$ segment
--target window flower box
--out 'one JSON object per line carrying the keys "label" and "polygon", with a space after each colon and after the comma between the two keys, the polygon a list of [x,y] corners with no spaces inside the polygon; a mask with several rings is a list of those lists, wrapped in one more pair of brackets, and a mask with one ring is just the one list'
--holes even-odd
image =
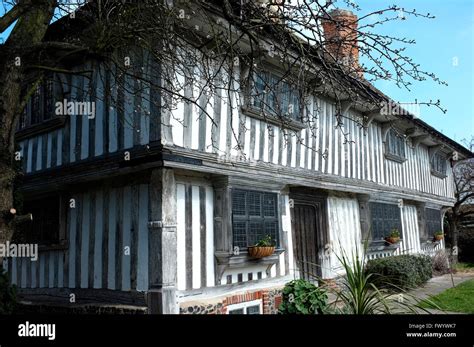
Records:
{"label": "window flower box", "polygon": [[434,239],[437,241],[441,241],[444,237],[444,233],[441,231],[439,231],[434,234]]}
{"label": "window flower box", "polygon": [[252,247],[248,247],[248,253],[251,258],[263,258],[269,256],[273,254],[275,250],[275,246],[250,246]]}
{"label": "window flower box", "polygon": [[275,241],[273,240],[272,239],[270,235],[266,235],[265,237],[260,240],[253,246],[248,247],[248,253],[251,258],[263,258],[269,256],[273,254],[275,250]]}
{"label": "window flower box", "polygon": [[390,233],[384,240],[390,244],[395,244],[399,242],[400,240],[400,234],[398,230],[399,229],[392,229]]}

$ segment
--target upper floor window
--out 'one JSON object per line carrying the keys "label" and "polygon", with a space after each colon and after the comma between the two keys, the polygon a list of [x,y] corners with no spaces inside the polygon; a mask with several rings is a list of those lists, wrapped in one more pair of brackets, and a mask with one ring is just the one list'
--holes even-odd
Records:
{"label": "upper floor window", "polygon": [[387,135],[386,149],[386,153],[389,157],[389,159],[394,159],[405,160],[406,156],[405,149],[405,140],[403,136],[398,134],[394,129],[390,129]]}
{"label": "upper floor window", "polygon": [[371,227],[372,235],[374,241],[381,240],[388,236],[393,229],[397,229],[401,235],[402,230],[401,225],[401,216],[400,209],[398,205],[382,203],[378,203],[372,202],[370,204],[371,220],[372,220]]}
{"label": "upper floor window", "polygon": [[446,174],[446,160],[445,156],[441,153],[437,152],[432,156],[431,163],[431,172],[436,175],[443,176],[447,175]]}
{"label": "upper floor window", "polygon": [[[37,84],[21,115],[19,125],[19,129],[21,129],[41,123],[52,118],[54,114],[54,106],[55,102],[54,89],[54,82],[52,76],[48,74],[42,82]],[[31,87],[31,85],[27,85],[23,93],[25,94],[27,89]]]}
{"label": "upper floor window", "polygon": [[260,240],[269,235],[275,242],[278,246],[279,238],[279,226],[277,197],[277,193],[268,193],[248,190],[234,189],[232,192],[232,219],[233,241],[233,246],[238,247],[242,250],[254,245]]}
{"label": "upper floor window", "polygon": [[252,97],[252,106],[257,109],[265,111],[275,115],[288,117],[296,120],[300,120],[300,96],[298,88],[275,74],[268,72],[258,71],[260,72],[255,73]]}

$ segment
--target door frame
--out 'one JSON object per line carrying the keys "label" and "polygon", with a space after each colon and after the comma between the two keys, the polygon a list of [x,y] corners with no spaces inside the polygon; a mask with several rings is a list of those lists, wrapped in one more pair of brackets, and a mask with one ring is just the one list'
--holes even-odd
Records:
{"label": "door frame", "polygon": [[[293,201],[293,206],[298,204],[303,205],[308,205],[314,207],[315,209],[319,209],[321,217],[317,226],[320,231],[316,230],[317,249],[316,250],[316,259],[318,260],[317,275],[322,278],[322,272],[320,259],[320,255],[324,254],[325,246],[329,240],[329,233],[327,221],[327,192],[306,187],[297,187],[293,188],[290,188],[289,198]],[[294,208],[290,208],[292,234],[293,252],[295,259],[295,263],[298,264],[299,259],[296,259],[296,222],[294,212]]]}

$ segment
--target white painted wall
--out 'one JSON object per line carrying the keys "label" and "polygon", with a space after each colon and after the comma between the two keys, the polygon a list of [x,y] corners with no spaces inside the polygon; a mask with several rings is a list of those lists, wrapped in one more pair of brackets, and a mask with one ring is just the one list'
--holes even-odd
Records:
{"label": "white painted wall", "polygon": [[[240,110],[241,102],[236,93],[221,91],[206,106],[209,115],[204,115],[194,109],[189,122],[184,121],[186,115],[183,103],[179,102],[170,122],[172,138],[164,138],[164,143],[199,151],[199,142],[194,140],[186,144],[183,138],[195,139],[200,132],[205,132],[206,140],[205,152],[211,152],[221,156],[238,156],[237,139],[242,138],[242,152],[248,162],[260,161],[288,167],[309,170],[331,175],[374,182],[381,185],[381,190],[385,186],[392,186],[439,196],[453,198],[451,166],[447,165],[448,177],[444,179],[431,175],[427,147],[421,144],[416,151],[408,140],[406,144],[406,152],[407,160],[403,163],[398,163],[385,158],[381,126],[373,121],[367,129],[359,127],[354,121],[343,118],[343,133],[336,129],[335,104],[328,100],[317,97],[310,97],[305,111],[311,120],[307,128],[297,132],[284,129],[244,114]],[[360,117],[357,113],[350,111],[348,115],[352,120]],[[238,82],[234,80],[234,88],[239,88]],[[321,157],[322,153],[327,153],[327,159]],[[206,117],[206,122],[201,121],[202,116]],[[214,123],[209,129],[208,125]]]}
{"label": "white painted wall", "polygon": [[323,273],[323,278],[332,278],[344,273],[338,258],[344,253],[350,260],[356,254],[361,254],[362,250],[360,223],[359,210],[357,199],[346,196],[328,196],[328,217],[329,239],[329,247],[322,257]]}
{"label": "white painted wall", "polygon": [[402,240],[399,249],[397,250],[397,254],[411,254],[420,253],[420,235],[419,231],[417,213],[416,206],[412,205],[405,205],[401,208],[402,222]]}
{"label": "white painted wall", "polygon": [[[203,287],[211,287],[215,285],[214,229],[214,216],[213,212],[214,204],[214,193],[211,184],[181,181],[176,184],[177,194],[177,290],[196,289]],[[186,223],[186,215],[191,215],[190,224],[187,229]],[[187,249],[187,240],[191,240],[192,247],[189,253]],[[201,207],[202,203],[205,209],[205,213],[201,217]],[[191,283],[187,283],[187,276],[190,272]],[[204,236],[204,240],[201,234],[201,229],[205,229]],[[187,238],[187,230],[191,232],[191,236]],[[202,282],[202,277],[205,272],[205,283]],[[186,190],[191,192],[190,196],[186,194]],[[190,205],[192,211],[187,211]],[[190,262],[186,261],[190,258]]]}

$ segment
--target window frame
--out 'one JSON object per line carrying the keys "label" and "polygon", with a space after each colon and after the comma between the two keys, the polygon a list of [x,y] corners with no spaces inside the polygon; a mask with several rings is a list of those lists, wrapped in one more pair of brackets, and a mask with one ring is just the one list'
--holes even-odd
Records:
{"label": "window frame", "polygon": [[[440,152],[435,152],[432,156],[430,160],[430,168],[431,174],[441,178],[443,178],[447,177],[447,164],[446,162],[447,158],[444,154]],[[439,164],[442,163],[441,167],[441,171],[440,169]]]}
{"label": "window frame", "polygon": [[[393,228],[397,228],[402,236],[402,217],[401,213],[400,208],[397,204],[388,202],[371,201],[369,204],[370,212],[370,227],[372,239],[373,242],[379,242],[384,241],[384,239]],[[389,214],[393,212],[395,208],[398,210],[397,215],[396,226],[394,222],[389,224],[387,222],[388,213]],[[379,223],[388,225],[387,229],[388,230],[383,230],[383,235],[378,235],[380,234],[379,230],[376,230],[374,226],[376,222]],[[376,217],[374,212],[379,210],[382,204],[385,208],[390,205],[390,209],[393,209],[393,211],[383,211],[381,217]],[[393,221],[396,219],[394,218],[390,218],[388,220]],[[375,222],[373,219],[377,219]]]}
{"label": "window frame", "polygon": [[[253,78],[248,93],[248,105],[251,110],[258,113],[263,112],[274,117],[281,118],[293,122],[301,122],[304,113],[301,107],[301,93],[298,87],[279,75],[278,73],[269,69],[253,70]],[[272,94],[265,90],[271,85],[276,85],[278,88],[272,88]],[[289,108],[293,104],[293,108],[291,114]],[[257,84],[259,88],[263,86],[263,89],[256,89]],[[264,83],[255,83],[258,81]]]}
{"label": "window frame", "polygon": [[[288,246],[283,229],[282,219],[286,212],[282,202],[282,190],[285,185],[268,182],[253,181],[250,185],[248,179],[241,177],[236,177],[231,175],[217,179],[214,183],[214,228],[221,231],[215,234],[214,243],[215,246],[214,255],[216,259],[217,272],[216,283],[221,283],[223,274],[227,271],[239,271],[244,267],[258,263],[266,264],[267,269],[278,262],[282,253]],[[277,205],[277,215],[279,244],[272,255],[261,259],[257,259],[249,257],[247,248],[241,250],[233,247],[232,208],[232,189],[237,189],[257,191],[267,193],[274,193],[278,196]]]}
{"label": "window frame", "polygon": [[[441,211],[435,208],[425,208],[425,222],[426,234],[428,238],[432,238],[433,237],[435,232],[440,231],[442,231],[443,227],[442,219],[442,215]],[[436,220],[432,218],[436,212]],[[436,223],[436,226],[433,225]]]}
{"label": "window frame", "polygon": [[[20,121],[18,122],[17,131],[22,131],[29,128],[36,127],[57,117],[55,113],[55,102],[59,101],[59,91],[56,85],[57,83],[55,74],[47,74],[41,82],[36,87],[36,89],[26,103],[25,107],[20,116]],[[24,95],[31,86],[32,81],[28,81],[23,87],[22,94]]]}
{"label": "window frame", "polygon": [[[32,225],[25,225],[24,236],[29,242],[37,243],[41,249],[58,248],[63,248],[67,247],[67,232],[66,227],[68,210],[66,205],[67,201],[66,197],[62,194],[52,194],[40,199],[36,199],[25,202],[23,209],[25,213],[32,213],[33,216]],[[38,227],[38,210],[35,214],[35,209],[28,208],[28,205],[38,203],[41,208],[47,201],[52,199],[57,200],[54,207],[56,208],[57,217],[55,217],[55,223],[57,220],[57,228],[54,239],[47,239],[43,237],[44,231],[40,231],[40,237],[35,239],[33,233],[36,232],[32,226]],[[43,219],[45,218],[50,219],[47,214],[46,215],[43,210],[40,218]]]}
{"label": "window frame", "polygon": [[243,309],[245,313],[241,313],[247,315],[247,309],[250,307],[259,306],[259,313],[257,314],[263,314],[263,303],[262,299],[256,299],[258,300],[247,301],[235,304],[229,305],[227,307],[227,314],[232,314],[231,311]]}
{"label": "window frame", "polygon": [[385,156],[387,159],[402,163],[407,160],[406,153],[406,143],[405,139],[402,135],[398,134],[396,130],[390,128],[387,134],[387,138],[385,144]]}
{"label": "window frame", "polygon": [[[231,219],[232,241],[232,246],[234,250],[237,246],[240,252],[247,251],[247,248],[256,243],[249,244],[252,239],[248,234],[252,233],[251,227],[251,223],[260,223],[262,230],[260,236],[254,236],[257,242],[259,237],[264,237],[269,234],[266,229],[266,223],[274,223],[276,229],[274,237],[276,249],[281,247],[281,237],[280,233],[281,229],[280,222],[279,194],[278,193],[259,190],[255,190],[235,187],[231,189]],[[235,223],[245,223],[245,233],[246,245],[244,246],[236,242]],[[259,203],[260,215],[251,214],[249,207],[249,194],[257,194],[260,200]],[[234,204],[235,194],[243,193],[245,197],[244,206],[244,214],[236,214],[236,208]],[[269,195],[273,196],[274,200],[274,216],[265,216],[265,203],[264,198]]]}

